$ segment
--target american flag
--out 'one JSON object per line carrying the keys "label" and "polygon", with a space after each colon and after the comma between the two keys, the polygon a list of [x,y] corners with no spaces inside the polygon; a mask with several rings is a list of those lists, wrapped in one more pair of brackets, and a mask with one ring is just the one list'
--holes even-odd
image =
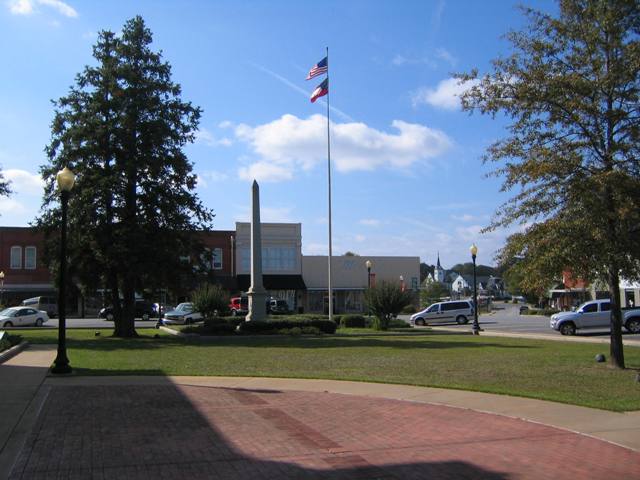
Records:
{"label": "american flag", "polygon": [[306,79],[309,80],[324,73],[327,73],[328,69],[328,60],[326,56],[319,62],[311,68]]}

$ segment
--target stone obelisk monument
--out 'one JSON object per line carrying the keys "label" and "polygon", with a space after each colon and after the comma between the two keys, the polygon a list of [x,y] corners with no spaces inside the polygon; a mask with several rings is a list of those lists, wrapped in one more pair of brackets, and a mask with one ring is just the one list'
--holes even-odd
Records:
{"label": "stone obelisk monument", "polygon": [[246,321],[252,321],[266,320],[266,292],[263,286],[262,263],[261,232],[259,194],[259,188],[258,183],[254,180],[252,187],[252,209],[251,232],[251,284],[248,293],[248,303],[249,311],[246,317]]}

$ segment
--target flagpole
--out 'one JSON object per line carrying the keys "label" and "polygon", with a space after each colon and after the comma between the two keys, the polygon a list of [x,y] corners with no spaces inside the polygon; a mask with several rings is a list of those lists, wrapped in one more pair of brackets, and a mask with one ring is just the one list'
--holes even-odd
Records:
{"label": "flagpole", "polygon": [[[329,93],[327,90],[327,131],[328,171],[328,223],[329,227],[328,231],[329,235],[329,245],[328,268],[328,291],[329,313],[329,320],[333,321],[333,306],[332,283],[332,223],[331,180],[331,165],[330,142],[329,104]],[[329,61],[328,46],[326,47],[327,69],[327,89],[330,90],[329,83]]]}

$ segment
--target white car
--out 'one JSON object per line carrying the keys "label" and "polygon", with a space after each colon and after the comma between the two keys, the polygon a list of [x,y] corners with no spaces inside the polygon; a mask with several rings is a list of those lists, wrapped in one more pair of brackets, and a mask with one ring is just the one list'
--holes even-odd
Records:
{"label": "white car", "polygon": [[46,312],[34,309],[29,307],[20,306],[5,309],[0,312],[0,324],[3,328],[34,325],[40,327],[49,320],[49,318]]}
{"label": "white car", "polygon": [[193,303],[188,302],[178,304],[176,309],[165,313],[162,323],[171,324],[183,324],[187,325],[202,320],[202,316],[199,312],[194,312]]}
{"label": "white car", "polygon": [[457,301],[451,301],[439,302],[431,305],[425,309],[415,314],[410,317],[410,324],[416,326],[424,326],[432,323],[451,322],[455,322],[459,324],[465,324],[474,316],[473,303],[468,300],[461,300]]}

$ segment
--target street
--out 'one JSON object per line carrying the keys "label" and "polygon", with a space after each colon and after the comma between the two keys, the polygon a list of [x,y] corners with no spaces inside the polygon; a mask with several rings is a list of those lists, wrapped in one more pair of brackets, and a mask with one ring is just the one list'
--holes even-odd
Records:
{"label": "street", "polygon": [[[480,314],[479,321],[481,328],[487,331],[495,331],[513,333],[524,333],[541,334],[560,337],[560,333],[551,329],[549,325],[551,319],[547,316],[535,315],[519,315],[519,309],[523,304],[517,304],[498,302],[494,302],[493,307],[494,311],[490,314]],[[609,329],[590,329],[588,330],[578,331],[577,335],[586,337],[605,338],[609,337]],[[462,331],[470,329],[472,319],[467,325],[458,325],[456,322],[429,326],[436,328],[458,329]],[[623,328],[623,337],[627,339],[640,340],[640,334],[631,334]],[[399,318],[409,322],[409,315],[400,315]]]}

